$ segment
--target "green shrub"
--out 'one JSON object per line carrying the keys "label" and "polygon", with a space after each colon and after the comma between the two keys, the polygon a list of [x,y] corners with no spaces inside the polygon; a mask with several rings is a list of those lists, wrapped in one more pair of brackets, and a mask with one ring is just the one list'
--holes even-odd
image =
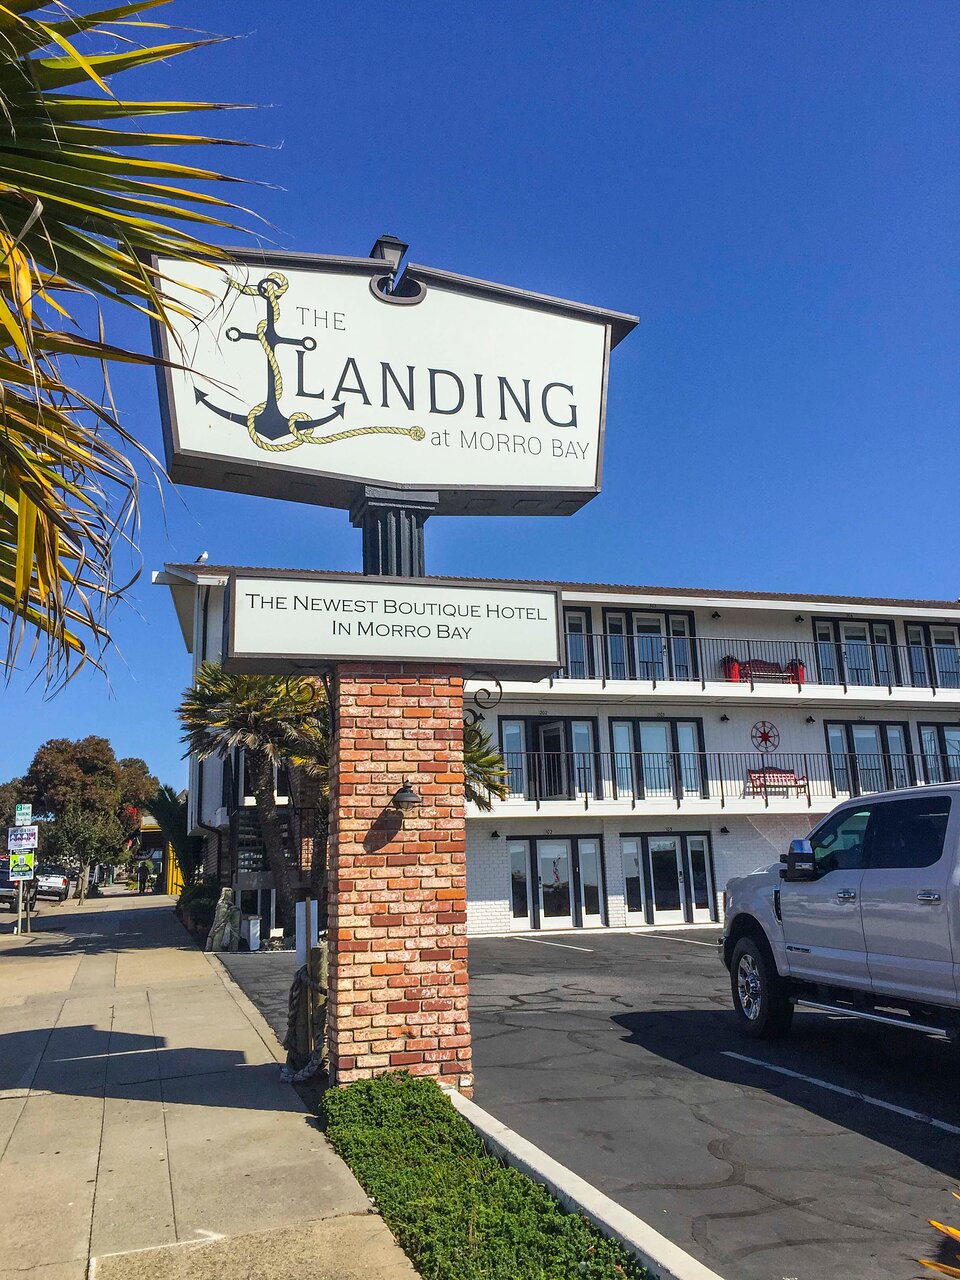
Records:
{"label": "green shrub", "polygon": [[603,1236],[581,1216],[565,1212],[543,1187],[489,1154],[473,1127],[461,1117],[433,1080],[389,1072],[379,1077],[327,1092],[322,1103],[329,1140],[348,1163],[425,1280],[642,1280],[650,1275],[632,1254]]}
{"label": "green shrub", "polygon": [[195,884],[183,890],[179,896],[177,906],[181,914],[188,914],[196,928],[208,931],[213,922],[216,907],[220,894],[220,889],[216,877],[206,877],[202,884]]}

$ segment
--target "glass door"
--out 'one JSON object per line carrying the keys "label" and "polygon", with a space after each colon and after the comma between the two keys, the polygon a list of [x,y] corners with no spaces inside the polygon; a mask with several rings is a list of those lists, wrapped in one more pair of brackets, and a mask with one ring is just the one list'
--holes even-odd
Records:
{"label": "glass door", "polygon": [[511,926],[515,929],[528,929],[532,926],[529,866],[529,853],[526,841],[512,841],[507,844],[511,875]]}
{"label": "glass door", "polygon": [[672,765],[670,727],[667,722],[641,722],[638,726],[643,793],[645,797],[668,797],[674,795],[674,782]]}
{"label": "glass door", "polygon": [[911,682],[914,687],[926,687],[929,683],[927,671],[926,656],[923,629],[915,625],[908,625],[906,629],[906,633]]}
{"label": "glass door", "polygon": [[677,740],[679,750],[678,759],[680,783],[684,797],[702,795],[702,785],[699,749],[699,741],[696,722],[681,722],[676,724]]}
{"label": "glass door", "polygon": [[684,681],[694,679],[689,619],[684,615],[669,616],[670,654],[672,679]]}
{"label": "glass door", "polygon": [[840,630],[843,643],[844,660],[848,684],[861,686],[874,684],[868,628],[863,624],[840,623]]}
{"label": "glass door", "polygon": [[687,882],[689,891],[692,923],[707,922],[716,919],[712,879],[710,872],[709,853],[706,837],[690,835],[686,837],[687,855]]}
{"label": "glass door", "polygon": [[506,780],[510,796],[515,797],[527,797],[527,778],[524,725],[523,721],[502,721],[500,732],[502,753],[508,776]]}
{"label": "glass door", "polygon": [[615,791],[615,798],[637,799],[637,781],[635,775],[635,751],[633,722],[628,721],[614,721],[612,728],[613,756],[613,776]]}
{"label": "glass door", "polygon": [[649,837],[649,848],[652,877],[652,914],[654,924],[669,924],[684,923],[683,896],[683,884],[684,878],[679,837]]}
{"label": "glass door", "polygon": [[589,639],[586,613],[582,612],[568,612],[565,617],[567,655],[566,676],[571,679],[586,679],[592,674],[589,659]]}
{"label": "glass door", "polygon": [[538,840],[537,848],[538,885],[541,929],[573,928],[571,882],[571,845],[569,840]]}
{"label": "glass door", "polygon": [[886,787],[884,773],[880,730],[877,725],[856,724],[851,727],[853,747],[856,764],[859,790],[861,794],[883,791]]}
{"label": "glass door", "polygon": [[628,661],[626,617],[624,614],[611,614],[606,616],[606,650],[607,678],[613,680],[625,680],[629,678]]}
{"label": "glass door", "polygon": [[545,799],[567,798],[567,792],[564,750],[565,746],[564,729],[562,721],[538,725],[540,789],[540,798]]}
{"label": "glass door", "polygon": [[603,925],[603,901],[600,859],[600,842],[596,839],[580,838],[577,842],[578,863],[580,883],[580,902],[583,927],[597,927]]}
{"label": "glass door", "polygon": [[657,681],[663,680],[665,674],[664,659],[666,647],[662,617],[634,616],[634,647],[636,666],[636,679]]}
{"label": "glass door", "polygon": [[954,726],[943,726],[942,730],[944,741],[944,760],[946,767],[946,776],[948,780],[955,781],[960,780],[960,727]]}
{"label": "glass door", "polygon": [[896,671],[894,662],[890,628],[887,624],[875,623],[872,628],[873,634],[873,641],[874,663],[878,683],[892,687],[896,682]]}
{"label": "glass door", "polygon": [[595,751],[593,737],[593,724],[589,721],[572,721],[570,726],[573,750],[572,767],[572,776],[574,784],[574,793],[576,797],[595,797],[597,793],[595,782]]}
{"label": "glass door", "polygon": [[624,882],[625,910],[628,923],[645,924],[644,897],[644,878],[642,870],[642,841],[640,837],[624,837],[621,842]]}

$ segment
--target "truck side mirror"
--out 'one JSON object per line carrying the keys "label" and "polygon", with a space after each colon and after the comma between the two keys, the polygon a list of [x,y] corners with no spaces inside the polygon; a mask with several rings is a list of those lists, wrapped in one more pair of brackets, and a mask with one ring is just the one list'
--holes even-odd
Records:
{"label": "truck side mirror", "polygon": [[815,880],[817,876],[816,864],[811,843],[808,839],[796,839],[791,842],[788,853],[780,858],[782,865],[780,873],[782,880],[789,882],[799,882]]}

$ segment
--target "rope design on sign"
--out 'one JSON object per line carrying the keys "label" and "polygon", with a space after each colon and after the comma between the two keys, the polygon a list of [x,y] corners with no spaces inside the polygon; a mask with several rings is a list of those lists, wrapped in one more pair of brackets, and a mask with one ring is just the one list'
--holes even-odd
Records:
{"label": "rope design on sign", "polygon": [[[278,444],[264,438],[257,430],[256,421],[268,406],[265,400],[249,409],[247,414],[246,425],[250,439],[259,448],[267,452],[282,453],[306,444],[322,445],[370,434],[404,435],[415,441],[421,441],[426,437],[423,427],[369,426],[349,429],[318,437],[313,434],[314,426],[302,430],[297,424],[309,420],[309,414],[299,410],[287,417],[287,426],[293,439],[286,443]],[[273,271],[255,285],[228,280],[229,286],[245,296],[264,297],[271,311],[272,326],[276,326],[280,316],[280,300],[290,286],[287,278],[279,272]],[[283,393],[283,379],[276,353],[267,336],[268,322],[264,317],[257,325],[255,333],[266,358],[272,376],[275,398],[278,403]]]}

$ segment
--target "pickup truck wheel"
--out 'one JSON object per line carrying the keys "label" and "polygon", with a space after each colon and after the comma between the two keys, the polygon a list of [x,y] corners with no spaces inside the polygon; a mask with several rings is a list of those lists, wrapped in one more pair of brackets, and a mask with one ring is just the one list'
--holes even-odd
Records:
{"label": "pickup truck wheel", "polygon": [[731,987],[735,1012],[739,1026],[748,1035],[757,1039],[773,1039],[785,1035],[789,1030],[793,1015],[793,1006],[788,997],[786,985],[777,973],[774,963],[766,947],[752,937],[744,937],[735,946],[731,964]]}

